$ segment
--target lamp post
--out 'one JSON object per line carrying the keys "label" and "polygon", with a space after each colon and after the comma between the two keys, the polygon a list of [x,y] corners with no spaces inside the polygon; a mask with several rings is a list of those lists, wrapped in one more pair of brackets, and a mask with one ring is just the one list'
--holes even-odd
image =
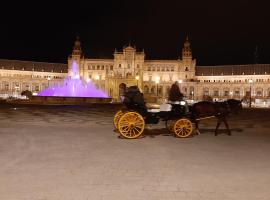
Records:
{"label": "lamp post", "polygon": [[15,96],[18,96],[19,85],[18,87],[16,84],[15,89]]}
{"label": "lamp post", "polygon": [[135,78],[137,82],[137,87],[138,85],[139,76],[137,74]]}
{"label": "lamp post", "polygon": [[249,105],[250,109],[251,107],[252,93],[251,92],[252,92],[251,87],[251,86],[253,82],[253,80],[251,79],[249,79],[250,89],[249,94],[250,92],[249,98]]}
{"label": "lamp post", "polygon": [[48,88],[49,86],[49,81],[52,79],[49,77],[47,78],[48,82]]}
{"label": "lamp post", "polygon": [[97,75],[96,74],[95,79],[98,83],[97,86],[98,84],[98,88],[100,88],[99,82],[100,78],[100,77],[101,76]]}
{"label": "lamp post", "polygon": [[157,92],[157,98],[158,96],[158,85],[160,81],[160,78],[158,77],[156,77],[156,82],[155,80],[156,84]]}

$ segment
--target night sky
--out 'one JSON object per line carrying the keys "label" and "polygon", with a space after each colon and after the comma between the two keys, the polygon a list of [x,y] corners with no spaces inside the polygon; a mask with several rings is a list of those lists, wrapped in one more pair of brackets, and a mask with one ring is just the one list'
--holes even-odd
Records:
{"label": "night sky", "polygon": [[0,58],[6,59],[14,59],[53,62],[67,62],[67,57],[71,53],[76,35],[80,36],[84,53],[87,57],[96,58],[111,58],[115,48],[119,50],[130,42],[139,50],[145,49],[146,59],[176,59],[181,55],[181,51],[185,37],[189,36],[194,57],[197,61],[197,65],[245,64],[254,63],[254,54],[256,46],[258,50],[258,63],[270,63],[270,10],[267,1],[230,0],[224,1],[211,1],[203,0],[199,1],[163,0],[148,0],[142,1],[138,0],[92,1],[88,0],[83,3],[76,1],[56,3],[44,2],[29,3],[25,1],[1,5]]}

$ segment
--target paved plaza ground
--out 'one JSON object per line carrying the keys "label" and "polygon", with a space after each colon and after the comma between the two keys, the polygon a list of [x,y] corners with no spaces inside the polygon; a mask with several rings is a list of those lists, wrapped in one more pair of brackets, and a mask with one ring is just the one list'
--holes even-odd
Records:
{"label": "paved plaza ground", "polygon": [[221,134],[216,137],[214,135],[215,119],[205,121],[201,123],[202,134],[190,138],[180,139],[168,134],[165,129],[159,129],[164,124],[148,127],[143,138],[132,140],[121,139],[113,130],[112,119],[118,106],[98,106],[94,107],[34,107],[22,108],[0,107],[0,200],[162,200],[264,200],[270,200],[270,110],[262,109],[244,110],[240,115],[231,117],[229,121],[232,131],[232,136],[227,136],[222,129]]}

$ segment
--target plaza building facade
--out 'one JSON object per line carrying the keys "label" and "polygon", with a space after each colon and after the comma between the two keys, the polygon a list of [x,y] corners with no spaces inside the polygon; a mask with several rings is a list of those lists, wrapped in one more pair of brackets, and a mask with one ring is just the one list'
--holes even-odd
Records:
{"label": "plaza building facade", "polygon": [[270,96],[270,64],[229,65],[225,66],[196,66],[196,61],[192,56],[192,51],[188,37],[185,42],[180,55],[181,59],[169,60],[147,60],[144,51],[139,51],[134,47],[130,45],[126,46],[120,51],[115,50],[112,59],[94,59],[85,57],[81,48],[81,43],[77,37],[72,53],[68,58],[67,64],[35,62],[27,61],[0,60],[0,89],[2,95],[9,95],[27,90],[34,92],[38,92],[51,85],[57,84],[62,81],[65,77],[72,75],[71,67],[73,62],[77,62],[79,69],[80,77],[87,82],[92,81],[97,87],[106,91],[115,101],[119,101],[126,87],[133,85],[137,85],[143,91],[145,98],[150,101],[158,99],[166,99],[171,85],[177,80],[180,84],[180,89],[188,99],[200,100],[206,97],[210,97],[218,99],[223,99],[234,98],[241,99],[245,97],[250,97],[250,92],[253,99],[257,101],[269,102]]}

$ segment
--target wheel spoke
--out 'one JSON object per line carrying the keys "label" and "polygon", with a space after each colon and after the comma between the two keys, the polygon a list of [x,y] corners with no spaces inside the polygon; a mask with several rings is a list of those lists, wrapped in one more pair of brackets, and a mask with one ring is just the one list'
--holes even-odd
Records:
{"label": "wheel spoke", "polygon": [[134,127],[134,131],[135,130],[139,133],[141,131],[136,128],[138,127]]}

